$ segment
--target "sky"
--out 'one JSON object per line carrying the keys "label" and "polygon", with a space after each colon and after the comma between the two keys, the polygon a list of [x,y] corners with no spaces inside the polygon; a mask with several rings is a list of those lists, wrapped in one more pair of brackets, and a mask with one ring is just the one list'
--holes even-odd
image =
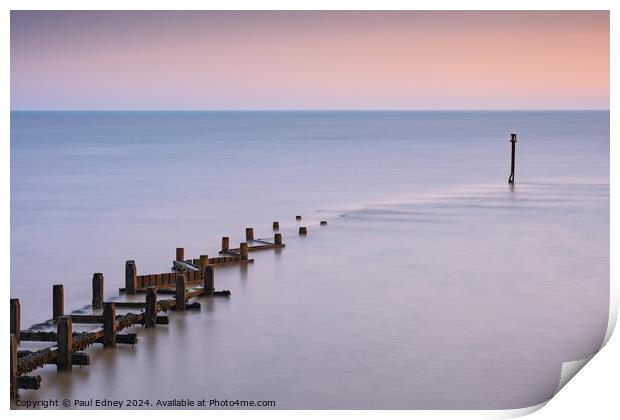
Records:
{"label": "sky", "polygon": [[404,11],[393,12],[317,11],[308,12],[244,11],[11,11],[11,109],[16,110],[71,110],[278,109],[609,109],[609,13],[605,11],[492,12]]}

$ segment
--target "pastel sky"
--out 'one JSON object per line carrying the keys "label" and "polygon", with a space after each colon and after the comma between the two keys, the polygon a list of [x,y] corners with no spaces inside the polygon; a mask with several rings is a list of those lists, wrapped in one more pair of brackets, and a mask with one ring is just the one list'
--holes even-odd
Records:
{"label": "pastel sky", "polygon": [[459,12],[333,12],[89,11],[12,11],[11,16],[11,109],[609,109],[609,13],[605,11]]}

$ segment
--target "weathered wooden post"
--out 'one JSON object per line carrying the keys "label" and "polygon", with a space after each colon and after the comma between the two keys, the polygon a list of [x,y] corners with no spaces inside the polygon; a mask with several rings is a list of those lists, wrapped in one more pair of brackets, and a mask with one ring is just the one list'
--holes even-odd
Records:
{"label": "weathered wooden post", "polygon": [[512,152],[511,153],[511,172],[508,181],[511,184],[515,183],[514,182],[515,162],[515,152],[517,139],[517,135],[515,134],[511,134],[511,141],[510,139]]}
{"label": "weathered wooden post", "polygon": [[325,226],[327,225],[327,221],[323,220],[321,221],[320,222],[320,226]]}
{"label": "weathered wooden post", "polygon": [[200,275],[201,277],[204,276],[204,272],[205,268],[208,264],[208,255],[200,255],[199,260]]}
{"label": "weathered wooden post", "polygon": [[229,249],[229,237],[222,237],[222,242],[221,251],[224,252],[228,251]]}
{"label": "weathered wooden post", "polygon": [[116,325],[115,302],[105,302],[103,305],[103,328],[104,332],[103,341],[104,348],[111,348],[116,346]]}
{"label": "weathered wooden post", "polygon": [[11,334],[10,337],[10,398],[16,398],[18,393],[17,376],[17,365],[18,357],[17,352],[18,334]]}
{"label": "weathered wooden post", "polygon": [[64,315],[64,289],[62,284],[53,285],[53,320],[56,321],[62,316]]}
{"label": "weathered wooden post", "polygon": [[157,287],[148,287],[146,296],[145,319],[145,328],[151,328],[156,326],[157,308]]}
{"label": "weathered wooden post", "polygon": [[125,273],[126,277],[125,286],[125,290],[127,294],[135,294],[137,290],[137,268],[134,260],[127,260],[126,263],[126,268]]}
{"label": "weathered wooden post", "polygon": [[208,265],[205,267],[204,276],[204,295],[207,296],[213,296],[214,288],[214,269],[213,265]]}
{"label": "weathered wooden post", "polygon": [[278,233],[274,234],[274,244],[277,245],[281,246],[282,244],[282,235],[281,233]]}
{"label": "weathered wooden post", "polygon": [[242,259],[247,260],[249,255],[249,250],[247,242],[242,242],[244,243],[240,243],[240,254],[242,258]]}
{"label": "weathered wooden post", "polygon": [[102,273],[94,273],[92,280],[92,309],[101,309],[103,306],[104,284],[104,278]]}
{"label": "weathered wooden post", "polygon": [[58,319],[57,332],[57,345],[58,353],[56,361],[57,371],[66,371],[71,370],[72,364],[72,355],[73,351],[72,346],[73,341],[72,332],[72,321],[70,316],[62,316]]}
{"label": "weathered wooden post", "polygon": [[254,232],[253,228],[246,228],[246,240],[249,241],[254,240]]}
{"label": "weathered wooden post", "polygon": [[10,334],[16,335],[17,344],[19,341],[19,335],[21,330],[20,319],[21,311],[19,299],[10,299]]}
{"label": "weathered wooden post", "polygon": [[176,298],[176,310],[186,310],[186,280],[184,274],[178,274],[176,280],[176,288],[175,292]]}
{"label": "weathered wooden post", "polygon": [[273,230],[279,230],[279,223],[278,221],[274,221],[273,224]]}
{"label": "weathered wooden post", "polygon": [[301,215],[297,215],[296,218],[297,222],[298,221],[302,220],[302,216]]}
{"label": "weathered wooden post", "polygon": [[307,233],[307,228],[305,227],[300,227],[299,230],[299,235],[306,235]]}
{"label": "weathered wooden post", "polygon": [[184,261],[184,248],[176,248],[176,260],[179,261]]}

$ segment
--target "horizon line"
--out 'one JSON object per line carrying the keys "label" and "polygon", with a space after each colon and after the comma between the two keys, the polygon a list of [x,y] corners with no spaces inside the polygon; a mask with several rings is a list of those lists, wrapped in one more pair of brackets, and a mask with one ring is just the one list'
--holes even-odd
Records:
{"label": "horizon line", "polygon": [[502,108],[498,109],[492,108],[304,108],[286,109],[280,108],[266,109],[238,108],[240,109],[226,108],[188,109],[189,108],[169,109],[74,109],[10,109],[10,112],[432,112],[443,111],[447,112],[456,111],[469,111],[473,112],[484,111],[506,112],[525,111],[599,111],[610,111],[610,108]]}

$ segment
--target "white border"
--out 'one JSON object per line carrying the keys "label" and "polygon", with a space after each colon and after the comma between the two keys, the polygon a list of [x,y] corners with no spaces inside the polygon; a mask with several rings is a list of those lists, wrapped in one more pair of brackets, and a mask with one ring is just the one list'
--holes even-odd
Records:
{"label": "white border", "polygon": [[[618,2],[599,0],[582,1],[566,0],[559,2],[551,0],[491,1],[476,1],[438,0],[431,2],[396,0],[360,0],[356,1],[336,0],[299,0],[294,2],[279,0],[248,1],[238,0],[197,1],[193,0],[152,0],[147,2],[114,0],[94,0],[86,2],[75,0],[54,1],[34,0],[9,0],[3,2],[4,13],[1,18],[3,32],[2,51],[4,59],[2,68],[4,112],[0,118],[3,135],[0,167],[1,179],[0,188],[4,204],[1,210],[3,233],[2,250],[0,262],[7,273],[10,266],[10,160],[10,63],[10,10],[103,10],[107,9],[160,10],[196,10],[200,9],[223,10],[309,10],[313,9],[334,10],[556,10],[611,10],[611,134],[610,141],[611,214],[617,214],[618,200],[614,181],[618,180],[616,139],[618,134],[616,108],[618,85],[615,75],[619,74],[618,60],[619,36],[617,13],[619,9]],[[620,412],[615,391],[617,387],[618,357],[620,346],[615,338],[600,357],[580,380],[579,386],[570,386],[551,401],[550,407],[537,413],[537,417],[552,418],[577,418],[593,411],[610,418],[615,416]],[[523,415],[538,410],[542,405],[517,410],[487,411],[322,411],[255,411],[249,412],[229,411],[185,411],[180,415],[194,418],[205,416],[223,418],[235,417],[246,414],[258,419],[287,418],[314,418],[318,415],[330,418],[352,415],[363,418],[377,417],[404,418],[502,418]],[[618,312],[618,265],[614,257],[618,255],[617,220],[611,217],[611,293],[610,318],[605,343],[611,338]],[[560,388],[591,359],[564,363]],[[44,415],[52,418],[80,416],[86,415],[81,411],[46,411]],[[12,411],[11,416],[22,417],[37,416],[37,411]],[[10,283],[6,279],[0,286],[6,301],[10,294]],[[3,328],[8,336],[8,311],[3,311]],[[5,390],[2,397],[8,410],[8,381],[5,381]],[[149,412],[149,416],[168,417],[172,412]],[[87,414],[96,417],[108,416],[112,413],[100,411]],[[112,414],[123,417],[133,415],[127,411]],[[5,345],[2,360],[9,360]],[[5,362],[2,369],[9,368]],[[592,401],[598,405],[591,406]],[[616,376],[607,373],[614,372]]]}

